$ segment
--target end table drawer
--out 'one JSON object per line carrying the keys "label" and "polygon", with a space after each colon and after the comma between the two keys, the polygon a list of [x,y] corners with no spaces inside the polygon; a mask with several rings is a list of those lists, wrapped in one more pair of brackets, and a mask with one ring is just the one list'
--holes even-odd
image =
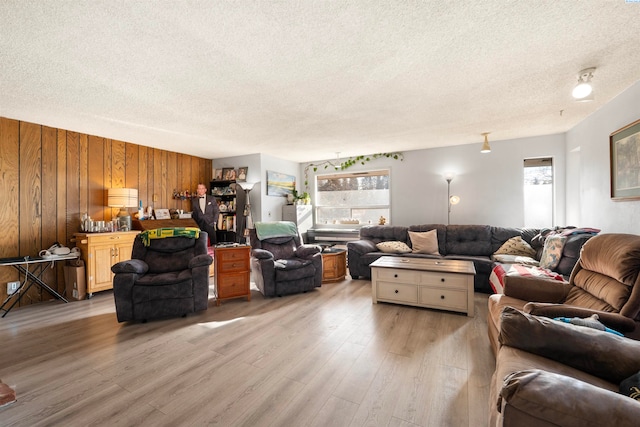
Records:
{"label": "end table drawer", "polygon": [[216,288],[218,298],[225,298],[237,296],[245,296],[248,292],[248,286],[249,280],[248,273],[241,273],[237,274],[228,274],[218,280]]}
{"label": "end table drawer", "polygon": [[244,271],[249,269],[249,263],[247,259],[237,259],[235,260],[222,260],[219,264],[219,272],[223,272]]}
{"label": "end table drawer", "polygon": [[378,282],[377,287],[377,295],[379,300],[391,300],[415,303],[418,301],[417,288],[415,285],[398,283],[382,282]]}
{"label": "end table drawer", "polygon": [[438,307],[447,308],[458,310],[467,310],[467,292],[462,290],[457,290],[437,288],[420,287],[419,292],[419,302],[426,305]]}

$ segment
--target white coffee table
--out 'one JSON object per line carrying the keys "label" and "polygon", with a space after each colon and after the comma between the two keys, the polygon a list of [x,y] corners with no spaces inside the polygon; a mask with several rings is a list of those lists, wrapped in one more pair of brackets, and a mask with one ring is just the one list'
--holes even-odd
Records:
{"label": "white coffee table", "polygon": [[439,309],[466,313],[470,317],[474,317],[474,277],[476,272],[473,262],[469,261],[428,259],[401,257],[383,256],[371,264],[372,274],[372,297],[373,303],[386,302]]}

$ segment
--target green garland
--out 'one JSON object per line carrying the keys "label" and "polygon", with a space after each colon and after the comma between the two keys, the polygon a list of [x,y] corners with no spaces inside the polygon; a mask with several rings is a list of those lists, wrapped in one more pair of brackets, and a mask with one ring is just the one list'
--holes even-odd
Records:
{"label": "green garland", "polygon": [[339,164],[335,164],[332,160],[327,160],[317,163],[309,163],[304,170],[305,179],[304,184],[307,191],[309,190],[308,176],[309,172],[309,168],[313,168],[313,173],[317,172],[318,168],[322,166],[324,170],[332,166],[336,171],[340,170],[344,170],[350,167],[358,164],[365,165],[365,163],[375,159],[386,157],[391,159],[403,161],[404,159],[403,153],[399,152],[392,152],[388,153],[378,153],[371,155],[361,155],[346,159]]}

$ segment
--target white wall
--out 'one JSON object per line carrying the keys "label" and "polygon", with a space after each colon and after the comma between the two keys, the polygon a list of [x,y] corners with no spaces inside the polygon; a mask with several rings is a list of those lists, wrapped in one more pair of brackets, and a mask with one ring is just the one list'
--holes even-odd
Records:
{"label": "white wall", "polygon": [[610,171],[609,134],[635,121],[640,119],[640,82],[638,82],[566,133],[567,167],[567,203],[572,207],[567,209],[568,220],[580,225],[600,228],[604,232],[618,232],[640,234],[640,201],[612,201],[610,197]]}
{"label": "white wall", "polygon": [[[523,163],[524,158],[553,157],[556,181],[556,224],[563,225],[565,220],[564,201],[565,182],[564,178],[565,152],[563,134],[502,141],[491,141],[492,153],[480,154],[481,143],[449,147],[404,152],[404,162],[385,158],[349,168],[349,171],[378,169],[387,167],[391,168],[391,190],[392,216],[389,223],[396,225],[405,225],[447,222],[447,184],[443,176],[449,170],[457,175],[451,183],[451,194],[460,196],[460,203],[452,207],[451,224],[485,224],[518,227],[524,226]],[[319,175],[334,172],[331,170],[318,170]],[[309,182],[313,184],[315,176],[311,170]],[[301,174],[307,164],[301,164]]]}
{"label": "white wall", "polygon": [[228,167],[232,167],[236,169],[244,166],[248,167],[247,182],[255,182],[255,185],[249,194],[251,205],[252,215],[253,221],[279,221],[282,217],[282,205],[286,204],[285,197],[266,196],[266,178],[267,170],[279,172],[293,175],[297,178],[296,183],[300,183],[299,168],[298,163],[285,160],[262,154],[250,154],[252,155],[230,157],[212,160],[212,165],[213,169],[220,169]]}

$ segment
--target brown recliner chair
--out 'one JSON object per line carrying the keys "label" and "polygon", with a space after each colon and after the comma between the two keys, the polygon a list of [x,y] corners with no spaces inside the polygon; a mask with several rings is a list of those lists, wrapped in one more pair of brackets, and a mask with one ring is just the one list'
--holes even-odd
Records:
{"label": "brown recliner chair", "polygon": [[584,244],[580,257],[572,272],[568,283],[529,277],[507,277],[504,286],[504,294],[491,295],[489,299],[488,330],[490,339],[494,352],[499,348],[498,337],[500,327],[500,314],[505,306],[510,306],[531,314],[548,317],[587,317],[597,312],[601,322],[631,338],[640,339],[640,277],[640,236],[627,234],[612,234],[594,236]]}

